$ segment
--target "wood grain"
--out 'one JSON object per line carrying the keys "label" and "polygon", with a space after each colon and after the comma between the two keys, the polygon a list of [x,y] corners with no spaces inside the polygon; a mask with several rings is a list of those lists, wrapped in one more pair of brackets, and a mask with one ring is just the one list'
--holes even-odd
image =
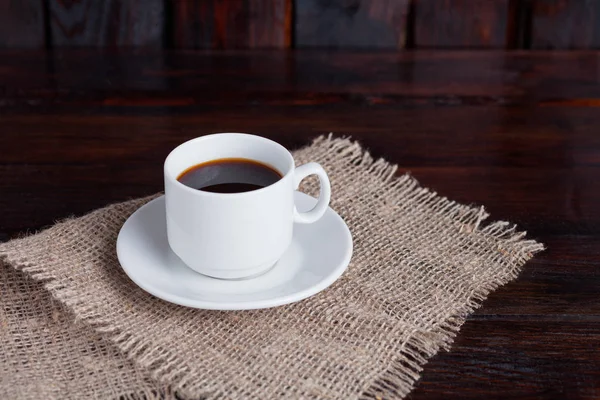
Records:
{"label": "wood grain", "polygon": [[600,47],[600,2],[587,0],[578,1],[556,0],[533,0],[532,9],[532,48],[541,49],[587,49]]}
{"label": "wood grain", "polygon": [[303,146],[316,136],[333,132],[359,139],[373,155],[399,164],[398,173],[411,172],[422,184],[458,202],[485,205],[493,220],[511,220],[548,248],[527,265],[517,280],[498,289],[464,324],[451,351],[438,354],[425,366],[422,379],[410,399],[464,398],[583,399],[599,398],[600,328],[600,190],[597,183],[600,172],[600,112],[600,79],[597,72],[599,52],[501,52],[491,51],[365,52],[295,51],[159,52],[64,49],[51,52],[8,50],[0,51],[0,210],[0,241],[53,224],[58,219],[79,215],[110,203],[154,193],[162,189],[162,162],[171,149],[185,140],[212,132],[235,131],[253,132],[274,139],[291,149]]}
{"label": "wood grain", "polygon": [[600,3],[589,0],[573,1],[561,0],[296,0],[132,0],[7,0],[0,4],[0,47],[86,46],[101,47],[124,47],[131,46],[221,49],[244,48],[290,48],[295,41],[296,47],[367,48],[401,49],[406,47],[427,48],[514,48],[526,46],[536,49],[581,49],[600,48]]}
{"label": "wood grain", "polygon": [[315,0],[297,0],[295,4],[296,16],[295,35],[297,47],[368,48],[377,48],[400,49],[405,47],[407,30],[407,18],[409,6],[409,0],[333,0],[329,1]]}
{"label": "wood grain", "polygon": [[509,11],[509,0],[415,0],[414,12],[415,26],[414,40],[416,48],[502,48],[508,46],[512,27],[509,17],[513,15]]}
{"label": "wood grain", "polygon": [[600,356],[600,322],[584,320],[541,322],[533,320],[502,321],[486,320],[469,320],[462,328],[450,353],[441,352],[426,365],[421,379],[416,388],[407,398],[411,400],[448,398],[470,399],[597,399],[600,395],[600,374],[597,367]]}
{"label": "wood grain", "polygon": [[[6,185],[0,198],[0,206],[9,207],[24,196],[44,196],[44,208],[22,202],[17,210],[5,216],[1,227],[9,235],[32,226],[38,227],[67,216],[69,212],[83,213],[106,203],[161,190],[160,167],[169,150],[179,143],[203,134],[226,131],[243,131],[260,133],[291,147],[298,147],[312,137],[330,132],[348,134],[364,143],[373,154],[400,163],[400,172],[410,171],[422,184],[458,201],[485,205],[494,219],[510,220],[540,239],[547,235],[600,235],[600,193],[593,189],[599,170],[600,161],[595,150],[599,145],[595,129],[572,127],[567,131],[556,130],[555,123],[564,124],[577,119],[587,119],[592,126],[600,123],[597,111],[591,108],[565,114],[559,119],[544,123],[557,109],[545,109],[537,116],[526,112],[511,117],[520,122],[510,125],[490,108],[440,109],[370,109],[358,106],[308,107],[235,106],[197,109],[189,116],[164,113],[160,115],[119,116],[121,107],[108,113],[79,117],[66,112],[40,116],[0,116],[3,131],[0,147],[4,149],[2,159],[5,164],[0,180]],[[125,169],[120,174],[139,169],[139,162],[156,169],[156,174],[131,175],[116,191],[108,187],[113,172],[109,167]],[[83,187],[80,193],[67,198],[54,197],[73,182],[60,175],[49,178],[58,169],[71,172]],[[41,164],[33,169],[30,165],[21,166],[25,142],[32,143],[27,154]],[[35,180],[37,170],[42,171],[41,181],[32,181],[24,189],[14,177],[25,176]],[[87,173],[93,170],[97,166],[98,181]],[[156,114],[161,108],[151,107]]]}
{"label": "wood grain", "polygon": [[550,236],[545,234],[544,244],[548,247],[527,265],[517,280],[492,293],[482,308],[478,309],[471,318],[475,320],[515,320],[519,321],[533,319],[539,321],[554,322],[562,320],[576,321],[581,320],[600,321],[600,300],[596,294],[600,291],[600,279],[597,278],[598,268],[597,262],[600,258],[600,235],[572,235]]}
{"label": "wood grain", "polygon": [[208,48],[217,49],[240,48],[289,48],[291,43],[291,33],[292,5],[291,0],[234,0],[230,1],[210,0],[186,0],[178,1],[172,0],[169,4],[173,11],[173,21],[172,28],[173,46],[177,48]]}
{"label": "wood grain", "polygon": [[45,42],[45,32],[44,17],[43,0],[5,0],[0,3],[0,48],[40,48],[44,46]]}
{"label": "wood grain", "polygon": [[71,46],[116,47],[138,46],[151,47],[162,47],[164,40],[164,25],[165,21],[163,0],[108,0],[104,1],[88,0],[48,0],[49,4],[50,19],[52,39],[51,44],[56,47]]}
{"label": "wood grain", "polygon": [[[361,106],[400,107],[405,108],[480,106],[561,106],[561,110],[599,107],[600,90],[597,66],[600,62],[599,53],[506,52],[499,51],[458,52],[454,51],[384,52],[338,52],[326,53],[314,51],[242,53],[228,52],[216,57],[214,53],[186,52],[149,53],[141,52],[93,52],[56,49],[52,54],[3,53],[0,80],[0,110],[26,111],[34,106],[54,110],[78,108],[86,113],[105,112],[110,107],[119,108],[121,113],[155,113],[161,107],[171,107],[169,112],[190,113],[207,107],[263,105],[278,106],[308,106],[350,104]],[[503,111],[494,113],[496,120],[511,115]],[[559,114],[547,113],[550,122],[561,118]],[[90,76],[103,76],[105,79],[90,79]],[[52,74],[45,72],[52,67]]]}

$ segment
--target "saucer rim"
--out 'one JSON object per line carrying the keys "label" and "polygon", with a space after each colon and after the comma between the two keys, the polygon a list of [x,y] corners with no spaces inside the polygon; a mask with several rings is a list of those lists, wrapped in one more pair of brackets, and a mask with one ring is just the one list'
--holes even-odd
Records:
{"label": "saucer rim", "polygon": [[[259,300],[220,302],[192,299],[188,297],[168,293],[158,290],[138,279],[135,274],[126,267],[122,261],[124,252],[123,233],[136,214],[142,213],[145,208],[150,208],[160,202],[164,202],[164,194],[145,204],[132,213],[123,224],[119,232],[116,243],[117,258],[122,269],[129,278],[139,287],[150,294],[165,301],[183,306],[199,309],[231,311],[236,310],[247,310],[271,308],[297,302],[317,294],[330,286],[341,277],[348,267],[353,254],[353,239],[349,228],[343,219],[329,206],[326,212],[334,215],[345,229],[342,229],[348,245],[344,257],[333,270],[316,284],[303,290],[282,296]],[[318,199],[301,192],[296,192],[296,195],[311,198],[315,203]],[[217,278],[206,277],[211,280]]]}

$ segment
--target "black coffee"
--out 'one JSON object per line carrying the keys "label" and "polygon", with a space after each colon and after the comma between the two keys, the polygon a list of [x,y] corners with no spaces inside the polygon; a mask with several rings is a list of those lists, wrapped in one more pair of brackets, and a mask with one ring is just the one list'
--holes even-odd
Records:
{"label": "black coffee", "polygon": [[238,158],[224,158],[210,161],[196,165],[187,169],[180,174],[176,180],[192,188],[204,191],[219,193],[234,193],[245,192],[259,189],[277,182],[282,176],[279,172],[269,166],[253,160]]}

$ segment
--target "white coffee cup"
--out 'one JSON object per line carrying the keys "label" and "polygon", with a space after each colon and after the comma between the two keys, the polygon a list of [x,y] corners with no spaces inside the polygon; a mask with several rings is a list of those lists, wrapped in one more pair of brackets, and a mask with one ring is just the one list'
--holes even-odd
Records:
{"label": "white coffee cup", "polygon": [[[327,174],[319,164],[311,162],[296,168],[293,158],[289,151],[276,142],[255,135],[236,133],[220,133],[201,137],[185,142],[174,149],[165,160],[164,171],[168,242],[174,253],[190,268],[208,276],[224,279],[236,279],[257,275],[271,268],[282,256],[291,243],[294,223],[312,223],[322,217],[328,207],[331,191]],[[199,190],[187,186],[177,180],[178,176],[187,169],[198,164],[225,158],[245,158],[265,164],[279,171],[283,177],[271,185],[252,191],[236,193],[217,193]],[[320,196],[316,205],[312,210],[302,213],[297,211],[294,204],[294,192],[305,177],[313,174],[318,176],[320,183]]]}

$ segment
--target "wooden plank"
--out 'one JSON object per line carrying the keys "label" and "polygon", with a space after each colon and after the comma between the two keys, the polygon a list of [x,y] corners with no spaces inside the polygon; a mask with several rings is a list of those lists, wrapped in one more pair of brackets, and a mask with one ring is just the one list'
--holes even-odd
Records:
{"label": "wooden plank", "polygon": [[509,46],[509,38],[513,39],[512,26],[508,18],[514,16],[509,11],[509,0],[414,0],[414,23],[415,27],[414,40],[416,48],[426,47],[431,48],[501,48]]}
{"label": "wooden plank", "polygon": [[[574,110],[589,107],[600,107],[600,84],[596,67],[600,62],[600,53],[586,52],[531,52],[527,53],[474,51],[358,52],[343,51],[335,52],[303,51],[290,53],[285,51],[257,52],[138,52],[122,51],[110,58],[97,52],[81,50],[50,54],[23,51],[0,52],[0,87],[4,88],[0,100],[0,108],[25,106],[30,100],[45,107],[73,106],[94,104],[134,105],[145,97],[152,97],[151,90],[159,90],[169,84],[169,89],[154,96],[176,104],[193,106],[252,105],[298,105],[355,104],[367,106],[431,107],[541,105],[548,107],[560,106]],[[34,60],[59,58],[51,70]],[[91,71],[96,77],[110,72],[110,80],[90,79]],[[549,111],[546,118],[557,121],[562,115]],[[58,81],[61,92],[60,102],[54,100]],[[503,113],[494,113],[492,120],[498,120]],[[115,70],[115,64],[123,66]]]}
{"label": "wooden plank", "polygon": [[164,39],[164,6],[162,0],[108,0],[104,1],[90,0],[49,0],[50,21],[53,46],[83,46],[106,47],[139,46],[162,47]]}
{"label": "wooden plank", "polygon": [[172,32],[173,46],[177,48],[211,48],[215,49],[236,48],[289,48],[291,43],[291,29],[292,11],[291,0],[233,0],[229,1],[213,0],[172,0],[169,4],[173,14]]}
{"label": "wooden plank", "polygon": [[[600,125],[600,115],[595,108],[571,109],[534,107],[528,111],[515,106],[503,109],[488,107],[397,108],[388,106],[380,108],[339,104],[332,107],[322,106],[220,105],[216,107],[199,106],[187,108],[165,102],[150,92],[138,105],[108,107],[84,102],[80,108],[72,104],[63,111],[47,106],[30,108],[28,115],[10,115],[5,111],[0,119],[2,162],[15,166],[4,170],[0,179],[0,209],[8,209],[13,204],[19,204],[18,209],[4,216],[0,229],[10,234],[29,228],[35,228],[75,213],[79,214],[112,202],[161,190],[160,167],[170,148],[181,142],[203,134],[241,130],[265,135],[291,148],[307,143],[310,138],[330,132],[347,135],[361,141],[375,155],[400,164],[400,172],[410,171],[421,183],[456,201],[485,205],[493,220],[510,220],[542,242],[549,236],[583,235],[600,235],[600,189],[597,184],[600,165],[598,154],[600,140],[594,127]],[[586,271],[579,278],[565,281],[566,290],[556,295],[555,310],[569,310],[560,300],[570,287],[579,286],[583,294],[599,289],[596,282],[584,283]],[[552,290],[561,279],[557,274],[544,277],[546,286],[530,292],[531,298],[542,298],[546,289]],[[121,179],[119,187],[110,188],[112,173],[118,173]],[[25,166],[22,149],[25,142],[30,143]],[[73,196],[57,199],[56,192],[69,192]],[[69,97],[69,92],[56,98],[57,103]],[[600,302],[588,308],[600,312]],[[218,92],[207,92],[204,96],[219,96]],[[40,202],[28,202],[36,197]],[[108,165],[120,169],[115,172]]]}
{"label": "wooden plank", "polygon": [[406,39],[407,17],[409,6],[409,0],[333,0],[329,1],[311,0],[298,0],[295,2],[296,18],[295,35],[297,47],[372,48],[382,48],[399,49],[405,47]]}
{"label": "wooden plank", "polygon": [[600,48],[600,2],[595,0],[578,0],[574,1],[556,0],[533,0],[532,11],[532,48],[541,49],[577,49]]}
{"label": "wooden plank", "polygon": [[43,0],[5,0],[0,2],[0,48],[39,48],[44,46],[45,42],[45,32],[44,19]]}
{"label": "wooden plank", "polygon": [[532,318],[541,321],[554,321],[562,319],[576,320],[583,319],[600,322],[600,299],[597,295],[600,291],[600,276],[598,272],[598,260],[600,260],[600,236],[574,236],[545,237],[542,241],[548,248],[527,263],[517,280],[494,291],[472,317],[477,319],[510,320]]}
{"label": "wooden plank", "polygon": [[532,320],[514,321],[470,320],[462,327],[450,352],[440,352],[425,366],[422,376],[414,391],[408,396],[406,400],[435,399],[600,399],[600,323],[596,321],[581,320],[548,322]]}

